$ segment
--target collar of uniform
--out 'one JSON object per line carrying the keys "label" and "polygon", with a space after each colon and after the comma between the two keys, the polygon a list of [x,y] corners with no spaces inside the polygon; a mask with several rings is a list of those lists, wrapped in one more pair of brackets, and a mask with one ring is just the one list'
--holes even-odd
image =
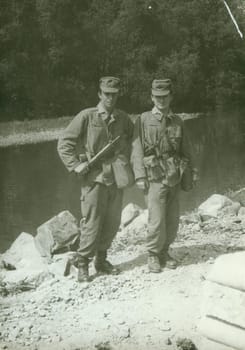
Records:
{"label": "collar of uniform", "polygon": [[112,113],[109,115],[107,111],[105,109],[101,102],[97,105],[98,113],[100,116],[101,114],[102,119],[105,120],[109,117],[110,119],[110,121],[114,121],[115,119],[114,113]]}
{"label": "collar of uniform", "polygon": [[[152,110],[152,114],[159,120],[161,121],[164,116],[159,109],[155,106],[154,106]],[[164,117],[171,119],[172,119],[173,114],[171,110],[169,110],[169,113]]]}

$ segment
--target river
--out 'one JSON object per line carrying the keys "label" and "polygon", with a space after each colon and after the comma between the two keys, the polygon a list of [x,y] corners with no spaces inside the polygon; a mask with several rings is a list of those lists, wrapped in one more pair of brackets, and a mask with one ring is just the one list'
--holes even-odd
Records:
{"label": "river", "polygon": [[[56,141],[36,144],[30,144],[22,146],[13,146],[0,149],[0,252],[5,251],[19,234],[24,231],[35,235],[38,226],[58,213],[63,210],[68,209],[78,218],[80,212],[79,191],[79,184],[73,176],[69,175],[57,155],[56,148]],[[189,193],[181,193],[181,213],[186,212],[195,208],[212,193],[222,193],[245,186],[245,156],[244,125],[241,116],[218,116],[210,115],[186,121],[186,126],[190,135],[191,144],[200,175],[199,185]],[[134,187],[125,191],[124,203],[133,202],[145,207],[144,196]]]}

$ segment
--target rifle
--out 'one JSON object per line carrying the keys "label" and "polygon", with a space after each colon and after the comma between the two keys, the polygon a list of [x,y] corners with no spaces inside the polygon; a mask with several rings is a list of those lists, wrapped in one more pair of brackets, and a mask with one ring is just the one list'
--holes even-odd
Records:
{"label": "rifle", "polygon": [[96,165],[112,150],[115,145],[119,140],[121,136],[120,135],[111,141],[104,147],[93,157],[88,161],[83,162],[76,167],[75,170],[79,175],[84,175],[88,172],[89,172],[92,167]]}

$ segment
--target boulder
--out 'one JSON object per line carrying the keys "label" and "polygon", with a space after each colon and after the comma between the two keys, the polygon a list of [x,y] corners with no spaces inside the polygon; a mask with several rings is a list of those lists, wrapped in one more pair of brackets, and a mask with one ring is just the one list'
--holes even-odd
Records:
{"label": "boulder", "polygon": [[221,209],[221,214],[227,216],[227,215],[229,216],[233,215],[234,216],[238,215],[239,209],[240,211],[241,206],[239,202],[234,202],[230,205],[226,206]]}
{"label": "boulder", "polygon": [[148,224],[148,219],[149,213],[147,209],[145,209],[127,226],[127,230],[128,229],[131,231],[139,231],[137,232],[142,233],[142,231]]}
{"label": "boulder", "polygon": [[233,201],[237,201],[238,202],[243,206],[245,207],[245,188],[243,188],[233,193],[229,196]]}
{"label": "boulder", "polygon": [[[144,244],[145,242],[147,229],[148,217],[148,211],[149,210],[145,209],[132,221],[125,227],[123,228],[118,236],[119,239],[122,240],[123,244],[135,246],[135,245]],[[117,240],[115,240],[115,244],[117,244]]]}
{"label": "boulder", "polygon": [[45,257],[50,257],[54,254],[61,251],[66,251],[71,250],[71,248],[76,242],[80,236],[80,231],[78,227],[77,222],[74,216],[68,211],[63,211],[40,226],[39,226],[37,230],[37,234],[35,238],[35,243],[41,255]]}
{"label": "boulder", "polygon": [[131,203],[129,203],[123,210],[121,216],[121,226],[124,227],[128,225],[131,222],[139,215],[142,210],[140,207],[135,204]]}
{"label": "boulder", "polygon": [[245,268],[244,270],[245,262],[245,251],[241,251],[243,252],[239,252],[228,254],[222,255],[217,258],[212,268],[207,277],[207,280],[211,281],[240,290],[245,292]]}
{"label": "boulder", "polygon": [[204,221],[209,219],[212,218],[217,218],[219,213],[220,212],[222,208],[232,205],[233,202],[228,197],[218,194],[214,194],[211,196],[204,202],[198,207],[198,212],[201,217]]}
{"label": "boulder", "polygon": [[238,214],[239,217],[244,218],[245,218],[245,207],[240,207]]}
{"label": "boulder", "polygon": [[9,249],[3,254],[2,259],[4,266],[17,269],[35,269],[42,270],[47,263],[41,256],[35,245],[34,239],[32,235],[28,233],[22,232],[13,243]]}
{"label": "boulder", "polygon": [[5,268],[5,264],[3,259],[3,255],[1,253],[0,258],[0,270],[4,269]]}

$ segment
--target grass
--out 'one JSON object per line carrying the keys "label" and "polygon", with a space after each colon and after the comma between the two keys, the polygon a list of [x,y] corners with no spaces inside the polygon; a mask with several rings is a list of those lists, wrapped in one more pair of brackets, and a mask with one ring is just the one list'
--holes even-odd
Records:
{"label": "grass", "polygon": [[7,147],[9,146],[36,143],[55,140],[57,139],[59,135],[61,130],[65,128],[69,123],[72,117],[60,117],[62,118],[50,119],[42,119],[38,120],[22,121],[6,122],[0,123],[0,147]]}

